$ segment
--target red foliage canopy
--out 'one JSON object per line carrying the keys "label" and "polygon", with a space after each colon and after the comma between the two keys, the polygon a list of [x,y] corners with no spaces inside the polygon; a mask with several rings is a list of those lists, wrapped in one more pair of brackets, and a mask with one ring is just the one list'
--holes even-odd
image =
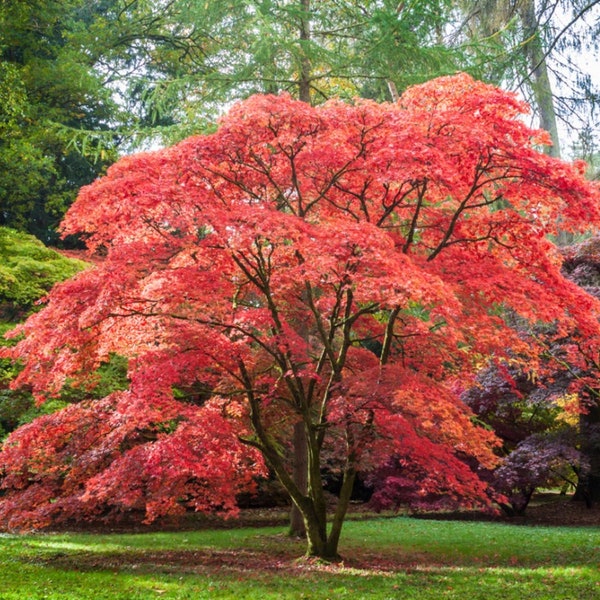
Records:
{"label": "red foliage canopy", "polygon": [[[598,332],[598,303],[560,275],[560,257],[547,237],[557,227],[573,231],[600,224],[599,191],[583,177],[583,166],[564,163],[538,151],[548,136],[525,125],[520,116],[527,108],[512,95],[459,74],[410,89],[397,104],[331,102],[315,108],[286,96],[256,96],[233,107],[214,134],[189,139],[167,150],[124,157],[101,179],[83,189],[63,222],[64,233],[85,233],[90,251],[105,255],[105,260],[51,291],[46,307],[19,329],[23,338],[11,352],[26,364],[15,385],[28,384],[41,396],[57,392],[68,378],[82,380],[113,352],[129,357],[130,390],[96,402],[70,407],[19,430],[8,439],[2,454],[4,496],[0,516],[10,524],[39,523],[76,513],[93,514],[104,506],[146,506],[149,518],[190,504],[201,510],[233,510],[235,495],[263,470],[262,455],[305,514],[322,511],[321,470],[324,466],[344,472],[349,482],[356,471],[372,469],[394,455],[428,473],[422,490],[446,489],[472,502],[485,498],[486,488],[458,457],[471,456],[490,466],[494,436],[472,424],[469,412],[456,396],[459,384],[491,356],[536,359],[536,345],[509,326],[512,317],[554,323],[557,335],[576,329],[591,340]],[[309,451],[309,494],[294,486],[286,457],[293,423],[303,422]],[[205,394],[193,404],[172,391],[201,386]]]}

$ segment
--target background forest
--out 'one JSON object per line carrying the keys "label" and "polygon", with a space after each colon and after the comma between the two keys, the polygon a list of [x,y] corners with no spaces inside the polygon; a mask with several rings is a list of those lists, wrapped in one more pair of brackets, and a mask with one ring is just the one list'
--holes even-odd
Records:
{"label": "background forest", "polygon": [[575,155],[593,163],[597,145],[597,81],[593,80],[598,23],[597,2],[548,0],[410,1],[379,0],[366,2],[332,1],[181,2],[177,0],[145,1],[88,1],[44,2],[15,0],[1,7],[0,123],[1,133],[0,223],[35,235],[46,243],[57,243],[56,226],[81,185],[90,182],[121,154],[152,145],[168,144],[207,129],[232,102],[258,92],[288,92],[305,101],[320,103],[331,97],[393,100],[409,85],[459,71],[521,93],[533,107],[535,120],[552,135],[554,154]]}
{"label": "background forest", "polygon": [[[460,72],[518,94],[532,106],[529,125],[547,130],[553,143],[544,150],[553,157],[587,160],[590,180],[598,176],[600,81],[595,73],[600,29],[600,2],[581,0],[416,0],[408,1],[284,0],[197,2],[178,0],[16,0],[0,5],[0,315],[4,332],[36,310],[38,301],[57,283],[86,267],[78,258],[84,242],[76,234],[61,238],[57,228],[82,187],[94,181],[122,156],[175,144],[191,135],[214,132],[218,119],[236,102],[258,93],[283,93],[317,107],[334,98],[397,101],[410,86]],[[522,513],[535,490],[553,485],[573,490],[586,502],[600,501],[600,414],[597,387],[598,360],[588,356],[587,372],[566,359],[573,340],[543,328],[533,333],[547,349],[536,373],[517,366],[486,366],[478,375],[478,385],[464,391],[463,400],[484,424],[502,440],[503,465],[479,476],[495,483],[506,512]],[[0,362],[0,433],[4,436],[39,416],[128,387],[126,361],[116,353],[90,377],[90,387],[67,382],[53,400],[36,407],[29,389],[8,387],[22,367],[6,358]],[[561,228],[553,239],[562,248],[564,275],[592,295],[600,299],[600,244],[593,230],[577,237]],[[392,461],[360,483],[369,489],[374,507],[387,508],[401,504],[444,506],[444,494],[420,495],[419,486]],[[517,332],[530,326],[515,316],[513,326]],[[578,395],[570,391],[578,381]]]}

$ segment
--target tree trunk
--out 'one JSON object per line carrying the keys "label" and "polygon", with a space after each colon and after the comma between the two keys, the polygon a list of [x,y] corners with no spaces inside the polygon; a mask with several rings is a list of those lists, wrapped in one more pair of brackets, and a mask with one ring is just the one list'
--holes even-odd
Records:
{"label": "tree trunk", "polygon": [[591,406],[586,407],[587,412],[580,415],[580,430],[582,438],[581,450],[589,464],[589,470],[581,476],[575,494],[575,499],[585,501],[589,508],[596,503],[600,502],[600,406],[597,402]]}
{"label": "tree trunk", "polygon": [[336,509],[328,532],[327,509],[321,474],[320,443],[314,430],[301,422],[294,427],[295,467],[291,477],[283,471],[283,463],[279,462],[275,471],[281,482],[291,495],[294,505],[289,533],[295,535],[303,534],[307,540],[306,556],[331,561],[339,560],[338,547],[341,532],[349,504],[356,475],[352,461],[349,460],[343,475],[343,480]]}
{"label": "tree trunk", "polygon": [[307,53],[307,46],[311,39],[310,22],[311,0],[301,0],[302,10],[302,15],[300,21],[300,35],[301,53],[300,62],[299,85],[299,100],[309,103],[311,100],[310,87],[312,66],[309,55]]}
{"label": "tree trunk", "polygon": [[[294,454],[293,459],[293,480],[300,491],[304,496],[307,492],[307,473],[308,471],[307,442],[303,423],[300,421],[294,425],[293,440],[293,450]],[[294,503],[292,503],[290,518],[289,535],[295,537],[305,537],[307,533],[304,517],[298,506]]]}
{"label": "tree trunk", "polygon": [[352,491],[356,476],[354,469],[348,469],[344,474],[344,476],[337,507],[332,521],[330,534],[328,540],[329,545],[328,550],[337,556],[339,540],[342,528],[351,497]]}
{"label": "tree trunk", "polygon": [[524,49],[528,62],[530,71],[529,80],[539,114],[541,128],[549,132],[553,143],[554,144],[545,151],[552,156],[559,157],[561,155],[553,91],[550,80],[545,51],[540,33],[540,29],[534,0],[528,0],[521,3],[519,11],[524,30]]}
{"label": "tree trunk", "polygon": [[341,531],[347,511],[356,475],[354,469],[349,469],[345,472],[336,511],[333,516],[329,534],[327,528],[326,511],[319,508],[319,499],[309,498],[306,507],[302,507],[302,512],[304,517],[307,537],[307,543],[306,558],[317,558],[327,561],[336,561],[340,560],[338,549]]}
{"label": "tree trunk", "polygon": [[[540,119],[540,127],[549,133],[553,144],[544,148],[544,152],[551,156],[561,158],[561,153],[554,98],[546,57],[546,53],[540,31],[540,27],[536,11],[535,0],[526,0],[520,4],[519,12],[524,30],[524,49],[530,71],[529,76],[529,81]],[[561,229],[559,217],[556,243],[560,246],[568,245],[573,242],[573,235]]]}

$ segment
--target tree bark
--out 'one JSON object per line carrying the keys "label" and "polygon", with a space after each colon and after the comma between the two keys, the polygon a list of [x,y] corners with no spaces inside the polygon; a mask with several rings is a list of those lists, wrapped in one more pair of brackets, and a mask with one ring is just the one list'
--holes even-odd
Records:
{"label": "tree bark", "polygon": [[302,15],[300,21],[300,41],[301,47],[300,62],[299,85],[299,100],[304,102],[311,103],[311,98],[310,88],[312,65],[307,50],[307,46],[311,39],[310,22],[311,0],[301,0],[302,10]]}
{"label": "tree bark", "polygon": [[[303,495],[307,493],[307,479],[308,463],[306,441],[306,437],[303,423],[300,421],[294,425],[293,440],[293,450],[294,454],[293,459],[293,480]],[[298,506],[293,502],[290,515],[289,535],[295,537],[305,537],[307,533],[304,517]]]}
{"label": "tree bark", "polygon": [[[530,70],[528,78],[536,105],[540,121],[540,128],[548,132],[553,144],[544,148],[544,152],[551,156],[561,158],[561,152],[553,90],[549,75],[549,71],[546,59],[547,53],[541,35],[539,22],[536,11],[535,0],[526,0],[519,5],[519,13],[524,31],[524,49]],[[556,240],[558,245],[563,246],[573,243],[573,235],[563,230],[560,226],[560,218],[559,216],[557,236]]]}
{"label": "tree bark", "polygon": [[549,132],[553,143],[546,151],[550,156],[560,157],[561,153],[552,85],[550,80],[545,51],[540,33],[540,27],[536,13],[535,0],[527,0],[519,4],[519,12],[524,30],[524,50],[527,58],[530,71],[529,80],[539,114],[541,128]]}

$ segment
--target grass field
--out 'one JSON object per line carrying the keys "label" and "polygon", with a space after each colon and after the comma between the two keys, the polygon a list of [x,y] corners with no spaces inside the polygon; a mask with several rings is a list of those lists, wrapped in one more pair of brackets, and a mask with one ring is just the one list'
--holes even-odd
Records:
{"label": "grass field", "polygon": [[303,543],[286,538],[283,527],[230,529],[132,534],[66,534],[4,535],[0,537],[0,600],[66,600],[203,599],[224,598],[247,599],[414,599],[509,600],[514,599],[591,600],[600,598],[600,527],[531,527],[501,524],[424,520],[401,517],[347,522],[340,549],[345,559],[342,564],[330,565],[295,559],[303,553]]}

